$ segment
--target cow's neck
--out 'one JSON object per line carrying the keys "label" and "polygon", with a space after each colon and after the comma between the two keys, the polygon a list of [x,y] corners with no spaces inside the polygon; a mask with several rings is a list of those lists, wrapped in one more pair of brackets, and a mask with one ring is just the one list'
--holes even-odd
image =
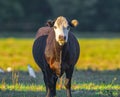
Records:
{"label": "cow's neck", "polygon": [[51,67],[55,73],[59,76],[61,75],[61,69],[62,55],[62,49],[63,47],[59,45],[55,40],[54,42],[54,47],[53,54],[54,52],[53,56],[54,55],[52,58],[54,59],[53,64],[51,64]]}
{"label": "cow's neck", "polygon": [[64,47],[60,46],[55,40],[54,45],[55,50],[54,48],[55,56],[55,61],[60,62],[61,64],[62,54],[62,48]]}

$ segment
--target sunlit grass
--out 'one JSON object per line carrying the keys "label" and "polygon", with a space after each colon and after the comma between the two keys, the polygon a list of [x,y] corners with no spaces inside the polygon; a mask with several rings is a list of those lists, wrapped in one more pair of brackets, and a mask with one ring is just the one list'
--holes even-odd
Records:
{"label": "sunlit grass", "polygon": [[11,38],[7,38],[5,39],[0,39],[0,46],[1,44],[0,51],[0,67],[6,70],[8,66],[9,67],[10,67],[15,70],[27,70],[27,64],[31,64],[33,67],[34,68],[38,70],[38,69],[37,65],[35,65],[32,55],[32,49],[33,39],[19,39]]}
{"label": "sunlit grass", "polygon": [[81,46],[81,54],[76,67],[80,69],[86,69],[101,70],[111,70],[120,69],[120,48],[119,50],[120,46],[120,39],[103,39],[105,38],[101,39],[100,38],[96,39],[79,39],[79,42]]}
{"label": "sunlit grass", "polygon": [[22,91],[45,91],[45,86],[43,85],[37,85],[33,84],[31,85],[17,84],[15,85],[11,84],[13,85],[7,84],[0,84],[0,89],[4,91],[9,90]]}
{"label": "sunlit grass", "polygon": [[[83,69],[104,70],[111,70],[120,69],[120,39],[103,39],[105,38],[92,39],[88,38],[90,39],[79,39],[79,41],[81,48],[81,52],[80,57],[76,66],[77,69]],[[17,38],[1,38],[0,41],[0,68],[2,68],[5,70],[8,68],[6,67],[10,67],[15,70],[22,70],[26,71],[27,69],[27,64],[31,64],[32,66],[35,70],[39,70],[38,66],[36,65],[32,56],[32,47],[34,40],[35,39],[29,38],[30,39],[21,38],[15,39]]]}
{"label": "sunlit grass", "polygon": [[72,89],[75,90],[83,90],[81,89],[88,90],[120,90],[120,85],[115,85],[107,84],[109,85],[103,84],[99,84],[99,85],[92,83],[84,83],[75,85],[73,83]]}
{"label": "sunlit grass", "polygon": [[[72,84],[72,90],[120,90],[120,85],[116,85],[106,84],[99,84],[99,85],[92,83],[84,83],[80,84]],[[6,84],[0,84],[0,89],[4,91],[7,90],[23,91],[45,91],[45,86],[43,85],[36,85],[34,84],[30,85],[18,84],[14,85]],[[61,88],[57,87],[57,90],[61,90]],[[65,89],[64,86],[63,89]]]}

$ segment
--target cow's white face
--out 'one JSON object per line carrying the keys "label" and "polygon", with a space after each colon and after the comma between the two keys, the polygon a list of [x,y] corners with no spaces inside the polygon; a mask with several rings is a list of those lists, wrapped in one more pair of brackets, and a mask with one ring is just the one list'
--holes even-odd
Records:
{"label": "cow's white face", "polygon": [[56,41],[60,44],[58,45],[62,45],[60,46],[64,45],[68,40],[68,34],[70,30],[70,28],[68,22],[66,18],[62,16],[58,17],[54,24],[55,37]]}

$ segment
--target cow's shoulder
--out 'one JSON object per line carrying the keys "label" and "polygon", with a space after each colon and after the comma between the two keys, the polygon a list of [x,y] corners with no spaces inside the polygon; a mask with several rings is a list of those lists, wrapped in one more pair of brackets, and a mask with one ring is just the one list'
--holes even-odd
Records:
{"label": "cow's shoulder", "polygon": [[77,40],[75,39],[77,39],[73,33],[73,31],[72,33],[70,30],[69,34],[68,38],[69,37],[68,41],[70,42],[71,41],[72,42],[73,40],[73,42]]}
{"label": "cow's shoulder", "polygon": [[36,39],[41,36],[45,36],[49,34],[52,29],[51,27],[45,26],[47,27],[42,27],[38,29],[36,36]]}

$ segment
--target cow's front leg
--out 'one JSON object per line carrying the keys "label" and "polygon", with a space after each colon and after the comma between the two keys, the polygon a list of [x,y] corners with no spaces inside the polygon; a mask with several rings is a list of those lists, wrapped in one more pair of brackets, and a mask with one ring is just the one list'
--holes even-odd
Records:
{"label": "cow's front leg", "polygon": [[46,85],[47,89],[45,90],[47,90],[47,94],[46,97],[55,97],[56,95],[56,83],[58,78],[54,75],[52,74],[50,75],[48,74]]}
{"label": "cow's front leg", "polygon": [[71,80],[73,72],[73,69],[69,70],[66,70],[66,76],[65,85],[66,89],[67,97],[72,97],[71,92]]}

